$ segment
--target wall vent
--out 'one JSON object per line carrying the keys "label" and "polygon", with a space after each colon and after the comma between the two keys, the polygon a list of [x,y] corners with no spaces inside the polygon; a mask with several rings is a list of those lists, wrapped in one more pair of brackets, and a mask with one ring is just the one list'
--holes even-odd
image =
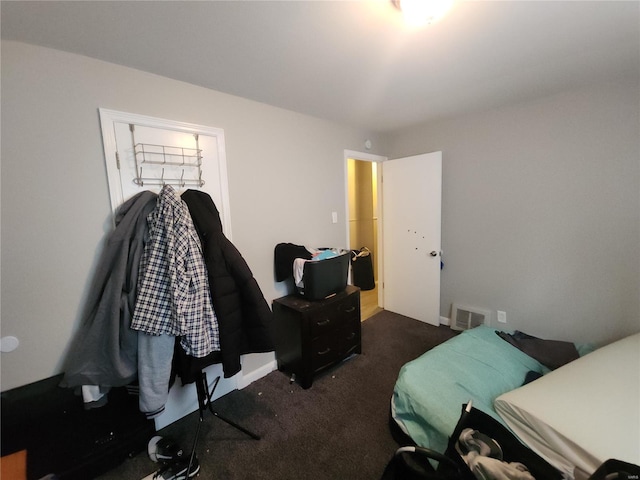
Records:
{"label": "wall vent", "polygon": [[490,325],[491,312],[473,307],[470,307],[453,303],[452,308],[451,324],[450,328],[454,330],[467,330],[482,325]]}

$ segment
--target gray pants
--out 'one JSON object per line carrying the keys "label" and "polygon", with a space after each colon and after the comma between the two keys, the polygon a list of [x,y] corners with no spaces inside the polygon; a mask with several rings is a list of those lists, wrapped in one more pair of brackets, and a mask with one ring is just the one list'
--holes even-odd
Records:
{"label": "gray pants", "polygon": [[139,391],[139,409],[150,419],[159,416],[164,410],[168,395],[171,370],[174,348],[175,336],[166,334],[154,335],[138,332],[138,369]]}

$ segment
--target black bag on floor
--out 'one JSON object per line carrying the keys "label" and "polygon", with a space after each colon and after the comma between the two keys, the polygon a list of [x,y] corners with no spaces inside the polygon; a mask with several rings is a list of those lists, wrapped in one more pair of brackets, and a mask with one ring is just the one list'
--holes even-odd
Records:
{"label": "black bag on floor", "polygon": [[[458,465],[450,459],[442,454],[426,448],[415,446],[400,447],[386,466],[381,480],[460,480],[464,478],[459,470]],[[447,468],[437,472],[429,460],[447,464]]]}
{"label": "black bag on floor", "polygon": [[351,250],[352,283],[363,290],[373,290],[375,287],[375,281],[373,267],[372,255],[370,251],[367,247],[363,247],[359,250]]}
{"label": "black bag on floor", "polygon": [[[463,474],[463,480],[475,480],[476,476],[472,472],[462,456],[469,458],[469,453],[465,448],[464,438],[468,439],[474,446],[480,444],[484,449],[484,453],[491,450],[486,456],[494,458],[497,467],[525,469],[535,478],[541,480],[560,480],[564,477],[558,470],[526,446],[505,426],[489,415],[473,407],[469,404],[464,404],[462,408],[462,412],[455,429],[450,438],[445,455],[456,462]],[[438,470],[446,469],[447,465],[441,464]]]}
{"label": "black bag on floor", "polygon": [[640,466],[614,459],[611,459],[604,462],[589,478],[589,480],[640,480]]}
{"label": "black bag on floor", "polygon": [[[476,477],[463,457],[471,458],[468,445],[475,447],[490,459],[487,463],[497,467],[526,469],[537,480],[562,480],[562,474],[542,458],[523,444],[503,425],[490,416],[468,404],[463,406],[461,415],[449,441],[444,455],[421,447],[402,448],[397,451],[385,470],[382,480],[476,480]],[[430,459],[438,462],[435,469]],[[491,473],[487,473],[485,478],[492,478]],[[468,443],[460,440],[461,434]]]}

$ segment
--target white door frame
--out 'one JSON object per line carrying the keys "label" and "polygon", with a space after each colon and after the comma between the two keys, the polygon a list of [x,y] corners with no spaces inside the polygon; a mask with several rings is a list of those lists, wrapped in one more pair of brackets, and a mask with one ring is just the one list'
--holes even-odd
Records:
{"label": "white door frame", "polygon": [[[380,163],[388,160],[388,157],[370,153],[344,149],[344,178],[345,200],[346,245],[349,249],[350,241],[349,210],[348,160],[350,159]],[[381,213],[382,197],[381,176],[378,172],[377,181],[378,200],[375,214],[378,219],[377,226],[377,244],[376,249],[378,253],[376,258],[378,275],[378,305],[382,308],[384,308],[383,300],[384,272],[382,259],[384,254],[383,246],[382,225],[383,219]],[[380,167],[377,172],[381,171]]]}

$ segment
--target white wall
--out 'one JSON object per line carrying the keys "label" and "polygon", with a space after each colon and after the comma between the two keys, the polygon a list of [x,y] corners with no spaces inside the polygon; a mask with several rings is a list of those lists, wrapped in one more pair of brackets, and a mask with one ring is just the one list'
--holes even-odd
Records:
{"label": "white wall", "polygon": [[604,84],[499,109],[426,124],[396,133],[390,139],[389,151],[393,157],[443,150],[443,232],[444,268],[442,272],[441,315],[449,317],[452,302],[507,312],[507,327],[550,338],[605,342],[640,329],[640,86],[637,78],[613,84]]}
{"label": "white wall", "polygon": [[[346,247],[343,149],[362,150],[365,138],[377,139],[368,133],[173,80],[71,54],[10,41],[2,41],[2,163],[1,196],[2,219],[1,308],[2,335],[16,335],[22,344],[13,353],[2,353],[2,391],[59,373],[68,342],[77,326],[86,287],[110,221],[110,206],[98,114],[98,107],[222,128],[225,132],[233,240],[254,273],[268,302],[288,292],[273,280],[273,248],[279,241]],[[244,361],[245,370],[257,369],[274,358],[272,354],[251,356]],[[331,223],[331,211],[340,212],[338,224]]]}

